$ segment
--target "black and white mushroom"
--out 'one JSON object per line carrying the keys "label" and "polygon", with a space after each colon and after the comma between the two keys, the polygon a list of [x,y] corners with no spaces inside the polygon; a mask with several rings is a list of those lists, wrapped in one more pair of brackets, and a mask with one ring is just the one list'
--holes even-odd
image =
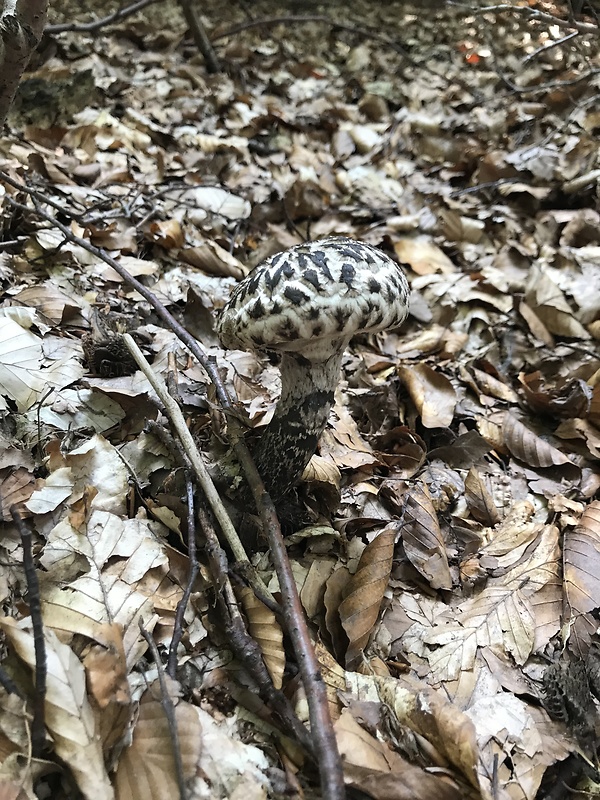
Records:
{"label": "black and white mushroom", "polygon": [[262,436],[253,455],[267,488],[275,499],[281,498],[300,477],[315,450],[333,402],[344,350],[354,334],[378,332],[399,326],[407,316],[409,288],[403,270],[396,262],[374,247],[348,238],[329,238],[293,247],[268,259],[254,269],[235,289],[217,322],[217,333],[226,348],[281,354],[281,394],[272,419]]}

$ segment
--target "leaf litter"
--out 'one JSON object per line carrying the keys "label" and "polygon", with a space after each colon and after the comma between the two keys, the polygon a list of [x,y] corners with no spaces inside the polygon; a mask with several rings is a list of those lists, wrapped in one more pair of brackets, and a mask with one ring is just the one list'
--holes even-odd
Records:
{"label": "leaf litter", "polygon": [[[73,233],[107,250],[153,291],[199,338],[218,362],[256,436],[268,421],[278,392],[277,369],[254,355],[223,352],[214,334],[213,315],[252,265],[304,239],[347,234],[380,247],[404,264],[412,289],[412,314],[402,330],[355,342],[346,354],[335,406],[300,493],[312,523],[288,538],[293,569],[323,670],[347,784],[374,798],[543,798],[569,761],[596,758],[600,528],[600,237],[598,221],[598,46],[590,16],[572,43],[562,43],[564,8],[538,2],[503,12],[433,3],[426,9],[354,0],[342,7],[314,7],[315,20],[251,27],[240,7],[203,3],[204,19],[227,70],[210,76],[190,41],[178,5],[164,2],[98,32],[59,34],[53,52],[36,53],[0,142],[0,167],[15,180],[26,180]],[[0,620],[8,652],[2,667],[25,694],[35,661],[20,542],[9,508],[18,503],[34,525],[48,661],[47,730],[55,754],[84,797],[164,797],[178,791],[170,738],[139,618],[163,654],[168,650],[189,569],[183,483],[172,456],[145,422],[162,419],[146,380],[122,368],[123,354],[110,348],[115,332],[132,331],[160,372],[175,371],[186,418],[210,461],[222,457],[223,423],[206,377],[138,295],[109,266],[51,226],[3,201],[5,195],[28,202],[6,183],[0,193],[2,307],[0,311],[0,509],[4,526],[0,589],[6,616]],[[301,748],[284,736],[231,649],[213,607],[210,580],[202,559],[177,654],[179,684],[169,683],[185,776],[198,797],[319,796]],[[237,597],[276,686],[282,685],[303,720],[306,702],[279,623],[246,588]],[[31,798],[41,764],[18,762],[29,749],[15,696],[2,689],[2,787]],[[253,17],[291,16],[291,8],[271,1],[252,4]],[[278,590],[267,553],[252,557],[269,588]],[[53,102],[28,103],[33,80]],[[53,22],[73,13],[66,3],[55,3]],[[353,30],[317,20],[326,13]]]}

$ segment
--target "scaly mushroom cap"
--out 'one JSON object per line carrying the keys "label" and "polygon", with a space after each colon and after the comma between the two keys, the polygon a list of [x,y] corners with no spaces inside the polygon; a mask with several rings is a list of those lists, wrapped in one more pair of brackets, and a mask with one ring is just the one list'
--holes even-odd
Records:
{"label": "scaly mushroom cap", "polygon": [[399,326],[407,316],[409,287],[402,268],[393,260],[374,247],[348,238],[334,237],[295,246],[271,257],[255,268],[234,290],[217,323],[217,332],[223,345],[231,349],[254,350],[273,350],[300,354],[309,361],[316,363],[330,359],[333,350],[345,345],[355,333],[374,332]]}

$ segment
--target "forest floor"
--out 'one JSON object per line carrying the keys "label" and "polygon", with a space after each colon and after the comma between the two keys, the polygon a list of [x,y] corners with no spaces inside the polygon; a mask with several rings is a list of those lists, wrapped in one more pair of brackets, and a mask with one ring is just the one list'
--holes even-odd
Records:
{"label": "forest floor", "polygon": [[[210,75],[175,1],[165,0],[95,32],[70,31],[48,34],[25,75],[0,147],[0,274],[3,302],[0,308],[0,595],[4,609],[0,739],[2,798],[159,799],[178,796],[178,774],[196,798],[320,798],[316,765],[258,693],[251,662],[241,658],[223,621],[222,573],[205,556],[203,510],[198,525],[199,575],[191,581],[185,474],[169,447],[162,407],[117,334],[130,330],[156,372],[175,386],[187,425],[210,463],[222,455],[228,431],[213,384],[152,307],[102,256],[106,253],[145,285],[196,337],[237,399],[240,416],[257,431],[269,421],[278,393],[278,367],[253,354],[221,349],[213,321],[237,281],[264,258],[307,239],[343,234],[375,245],[404,265],[411,288],[411,314],[400,330],[353,341],[345,357],[335,405],[299,494],[313,523],[286,539],[293,572],[322,666],[349,796],[385,800],[525,800],[600,795],[596,770],[600,664],[596,633],[600,598],[600,133],[598,20],[583,13],[570,28],[565,7],[548,2],[498,6],[386,3],[200,3],[222,69]],[[274,612],[259,602],[233,568],[229,573],[240,608],[273,680],[303,722],[308,718],[296,658]],[[30,746],[41,734],[34,690],[36,597],[41,605],[47,665],[43,753]],[[48,23],[83,23],[111,11],[111,5],[55,3]],[[269,552],[262,546],[249,555],[262,581],[279,598]],[[162,709],[166,694],[175,708],[177,741]],[[161,688],[152,649],[171,667]],[[175,615],[189,583],[190,595],[181,625]]]}

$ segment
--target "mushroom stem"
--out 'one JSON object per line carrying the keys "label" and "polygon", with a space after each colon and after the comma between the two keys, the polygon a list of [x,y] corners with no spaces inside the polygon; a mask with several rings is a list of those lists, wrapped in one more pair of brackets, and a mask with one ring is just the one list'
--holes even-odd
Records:
{"label": "mushroom stem", "polygon": [[325,360],[317,362],[310,361],[298,353],[284,353],[280,364],[282,391],[273,418],[260,439],[254,454],[256,464],[268,490],[275,500],[282,498],[300,478],[315,450],[319,438],[325,427],[334,398],[335,387],[338,381],[345,341],[342,347]]}

